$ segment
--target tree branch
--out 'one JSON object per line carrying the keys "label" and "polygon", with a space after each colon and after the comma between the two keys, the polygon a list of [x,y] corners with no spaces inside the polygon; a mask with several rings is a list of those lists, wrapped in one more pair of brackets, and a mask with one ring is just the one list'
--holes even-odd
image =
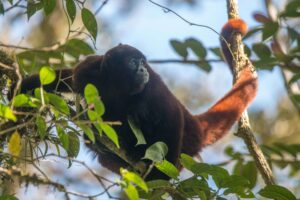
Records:
{"label": "tree branch", "polygon": [[[271,169],[260,148],[258,145],[251,128],[248,116],[247,111],[245,111],[242,116],[239,122],[239,126],[236,135],[242,138],[247,146],[247,147],[255,162],[257,167],[261,174],[264,181],[266,185],[274,184],[274,180],[273,175]],[[253,73],[255,73],[255,67],[249,61],[249,59],[244,52],[241,35],[239,34],[233,34],[233,41],[231,45],[230,43],[231,50],[234,54],[233,64],[234,80],[235,81],[239,75],[239,73],[246,63],[250,63],[253,69]],[[235,18],[239,18],[238,9],[238,4],[237,0],[227,0],[228,18],[230,19]]]}

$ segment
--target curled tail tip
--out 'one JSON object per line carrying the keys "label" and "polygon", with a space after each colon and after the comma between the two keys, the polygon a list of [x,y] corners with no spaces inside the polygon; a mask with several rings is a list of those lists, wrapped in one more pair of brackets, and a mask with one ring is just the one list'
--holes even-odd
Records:
{"label": "curled tail tip", "polygon": [[246,35],[247,31],[248,31],[248,27],[246,23],[241,19],[229,19],[225,25],[223,26],[222,30],[222,34],[223,36],[228,34],[230,35],[235,32],[239,33],[243,36]]}

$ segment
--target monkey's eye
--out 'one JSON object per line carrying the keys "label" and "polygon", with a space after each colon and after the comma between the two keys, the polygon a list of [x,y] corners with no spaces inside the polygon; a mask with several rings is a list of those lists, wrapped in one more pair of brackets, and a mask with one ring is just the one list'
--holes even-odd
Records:
{"label": "monkey's eye", "polygon": [[137,59],[133,58],[131,60],[130,58],[129,64],[129,68],[134,70],[138,68],[139,64]]}
{"label": "monkey's eye", "polygon": [[145,66],[146,65],[146,61],[144,59],[140,59],[140,65]]}

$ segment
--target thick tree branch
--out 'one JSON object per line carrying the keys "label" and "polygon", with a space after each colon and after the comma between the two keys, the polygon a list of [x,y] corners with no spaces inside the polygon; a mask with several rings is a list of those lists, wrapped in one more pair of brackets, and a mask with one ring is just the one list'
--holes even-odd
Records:
{"label": "thick tree branch", "polygon": [[[236,135],[242,138],[246,144],[248,149],[254,160],[258,169],[264,180],[266,185],[274,184],[274,180],[272,172],[270,167],[261,150],[258,145],[251,128],[249,121],[247,112],[244,112],[239,122],[238,133],[237,131]],[[234,74],[234,80],[236,80],[239,75],[239,73],[246,63],[250,63],[249,60],[244,52],[241,36],[240,34],[235,34],[233,37],[233,41],[230,45],[231,51],[233,52],[234,62],[233,60]],[[238,9],[238,4],[237,0],[227,0],[228,18],[230,19],[235,18],[239,18]],[[254,66],[250,66],[253,68],[253,73],[256,73]]]}

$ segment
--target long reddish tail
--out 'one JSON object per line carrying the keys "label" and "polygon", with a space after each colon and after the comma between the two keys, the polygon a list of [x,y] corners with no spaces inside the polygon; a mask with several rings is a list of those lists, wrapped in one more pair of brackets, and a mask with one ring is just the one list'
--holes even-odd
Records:
{"label": "long reddish tail", "polygon": [[[200,115],[196,116],[199,120],[199,125],[201,128],[203,136],[203,140],[201,146],[205,146],[211,144],[215,142],[228,132],[232,126],[241,116],[241,115],[247,107],[252,101],[256,95],[257,88],[258,86],[257,75],[252,73],[250,67],[251,63],[250,63],[244,67],[244,69],[240,72],[240,76],[229,92],[206,112]],[[221,33],[224,38],[226,39],[227,43],[221,39],[221,45],[223,53],[230,67],[232,67],[232,61],[233,59],[231,51],[228,48],[228,44],[230,44],[232,39],[232,35],[237,32],[243,35],[247,32],[247,25],[242,20],[238,19],[233,20],[229,20],[224,26]]]}

